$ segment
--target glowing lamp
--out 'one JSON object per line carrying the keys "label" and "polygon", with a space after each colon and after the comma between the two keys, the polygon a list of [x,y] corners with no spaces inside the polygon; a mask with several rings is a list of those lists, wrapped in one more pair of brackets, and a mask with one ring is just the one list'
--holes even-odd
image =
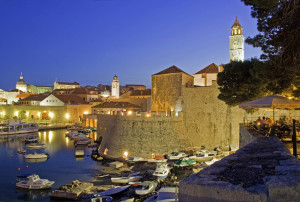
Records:
{"label": "glowing lamp", "polygon": [[71,118],[70,117],[69,113],[66,113],[65,118],[67,119]]}
{"label": "glowing lamp", "polygon": [[51,112],[49,112],[49,117],[52,118],[54,117],[54,114]]}
{"label": "glowing lamp", "polygon": [[82,114],[88,114],[88,111],[86,111]]}
{"label": "glowing lamp", "polygon": [[132,111],[128,111],[127,113],[128,115],[132,115]]}
{"label": "glowing lamp", "polygon": [[128,157],[128,152],[126,150],[123,154],[123,157],[124,159]]}

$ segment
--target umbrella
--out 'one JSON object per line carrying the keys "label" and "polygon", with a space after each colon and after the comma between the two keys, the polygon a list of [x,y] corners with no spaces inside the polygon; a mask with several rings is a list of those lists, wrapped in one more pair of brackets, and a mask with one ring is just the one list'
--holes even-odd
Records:
{"label": "umbrella", "polygon": [[300,108],[300,102],[298,101],[288,99],[288,98],[276,95],[271,95],[259,99],[243,103],[238,106],[241,108],[247,109],[254,108],[272,108],[273,110],[273,121],[274,119],[274,109],[277,108]]}

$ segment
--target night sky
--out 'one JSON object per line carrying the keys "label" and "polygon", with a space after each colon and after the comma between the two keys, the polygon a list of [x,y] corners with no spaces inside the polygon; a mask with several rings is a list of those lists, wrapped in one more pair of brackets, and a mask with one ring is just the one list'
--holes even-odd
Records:
{"label": "night sky", "polygon": [[[110,84],[114,75],[118,75],[121,85],[130,84],[143,84],[151,88],[151,75],[171,66],[175,65],[190,74],[194,74],[211,63],[224,64],[229,62],[229,41],[230,29],[237,15],[242,26],[245,37],[254,36],[257,32],[255,19],[251,18],[250,9],[238,0],[0,0],[0,89],[9,90],[14,89],[22,71],[26,84],[43,85],[53,85],[55,80],[69,82],[77,81],[83,86],[87,85]],[[245,59],[260,56],[261,51],[245,44]]]}

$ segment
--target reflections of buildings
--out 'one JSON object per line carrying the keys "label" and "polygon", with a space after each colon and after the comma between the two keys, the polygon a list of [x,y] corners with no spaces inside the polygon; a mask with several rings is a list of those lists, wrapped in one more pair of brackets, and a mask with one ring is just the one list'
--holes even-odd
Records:
{"label": "reflections of buildings", "polygon": [[47,153],[52,154],[58,151],[62,148],[73,149],[75,145],[71,144],[70,144],[69,140],[65,137],[66,130],[63,131],[59,130],[54,130],[52,131],[48,131],[38,132],[40,133],[39,137],[40,137],[39,141],[41,142],[39,143],[43,143],[46,145],[46,149],[45,150]]}

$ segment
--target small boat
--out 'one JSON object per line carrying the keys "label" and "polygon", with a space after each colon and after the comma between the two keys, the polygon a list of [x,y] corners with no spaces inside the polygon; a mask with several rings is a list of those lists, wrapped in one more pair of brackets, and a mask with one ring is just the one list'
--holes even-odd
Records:
{"label": "small boat", "polygon": [[29,137],[25,139],[25,142],[26,144],[38,142],[38,137]]}
{"label": "small boat", "polygon": [[86,145],[92,142],[91,141],[89,138],[83,138],[78,140],[74,143],[77,145]]}
{"label": "small boat", "polygon": [[181,152],[172,152],[169,156],[168,154],[168,159],[171,160],[177,160],[181,158],[183,158],[189,156],[185,153]]}
{"label": "small boat", "polygon": [[54,183],[55,183],[54,181],[50,181],[47,179],[40,179],[38,175],[34,174],[28,176],[26,176],[26,180],[17,181],[16,186],[20,188],[31,189],[47,189],[51,188]]}
{"label": "small boat", "polygon": [[83,134],[79,133],[77,135],[73,135],[69,138],[75,141],[86,138],[87,137]]}
{"label": "small boat", "polygon": [[127,186],[123,186],[119,187],[119,186],[111,188],[107,190],[102,192],[96,193],[93,194],[94,197],[109,196],[119,195],[120,194],[127,190],[131,185],[125,185]]}
{"label": "small boat", "polygon": [[48,158],[48,156],[44,153],[40,153],[34,152],[34,154],[30,154],[24,155],[26,159],[41,159]]}
{"label": "small boat", "polygon": [[20,149],[16,151],[18,152],[17,153],[21,154],[25,154],[27,151],[28,150]]}
{"label": "small boat", "polygon": [[73,126],[68,126],[67,129],[69,131],[76,131],[82,128],[76,126],[72,125]]}
{"label": "small boat", "polygon": [[198,162],[202,162],[212,160],[213,158],[218,156],[217,152],[211,152],[204,150],[202,150],[202,151],[192,156],[189,156],[190,159],[193,159]]}
{"label": "small boat", "polygon": [[84,150],[75,150],[75,157],[80,157],[84,156]]}
{"label": "small boat", "polygon": [[154,170],[153,176],[157,176],[157,180],[161,180],[165,178],[169,175],[170,169],[171,168],[169,168],[167,163],[162,163],[164,164],[158,164],[155,171]]}
{"label": "small boat", "polygon": [[183,167],[192,165],[196,164],[196,161],[193,159],[192,159],[185,157],[185,158],[178,160],[174,162],[174,166]]}
{"label": "small boat", "polygon": [[43,149],[47,147],[43,144],[39,143],[32,143],[26,146],[28,147],[26,148],[31,149]]}
{"label": "small boat", "polygon": [[78,132],[72,132],[74,131],[70,132],[69,132],[64,135],[67,137],[73,137],[73,136],[78,134]]}
{"label": "small boat", "polygon": [[92,130],[90,129],[81,129],[77,130],[78,132],[79,133],[87,133],[87,134],[91,133]]}
{"label": "small boat", "polygon": [[210,166],[211,165],[216,162],[220,160],[220,158],[213,158],[212,160],[208,161],[205,162],[205,164]]}
{"label": "small boat", "polygon": [[135,192],[138,195],[146,195],[151,193],[154,192],[158,184],[158,182],[152,181],[145,181],[141,183],[136,187]]}
{"label": "small boat", "polygon": [[126,161],[129,163],[134,163],[143,162],[147,162],[147,160],[141,157],[128,157],[127,159],[126,157]]}
{"label": "small boat", "polygon": [[167,161],[167,159],[148,159],[148,163],[166,163]]}
{"label": "small boat", "polygon": [[105,196],[101,197],[95,197],[91,198],[91,202],[112,202],[113,200],[113,198],[109,196]]}
{"label": "small boat", "polygon": [[83,182],[79,182],[77,179],[70,184],[64,185],[62,186],[58,189],[53,192],[50,196],[51,199],[68,200],[78,200],[87,192],[93,187],[93,184],[91,183]]}
{"label": "small boat", "polygon": [[131,182],[137,181],[141,179],[143,177],[141,176],[137,175],[141,173],[139,172],[135,172],[137,173],[133,173],[131,174],[126,177],[112,177],[111,180],[112,183],[121,183],[125,184]]}

